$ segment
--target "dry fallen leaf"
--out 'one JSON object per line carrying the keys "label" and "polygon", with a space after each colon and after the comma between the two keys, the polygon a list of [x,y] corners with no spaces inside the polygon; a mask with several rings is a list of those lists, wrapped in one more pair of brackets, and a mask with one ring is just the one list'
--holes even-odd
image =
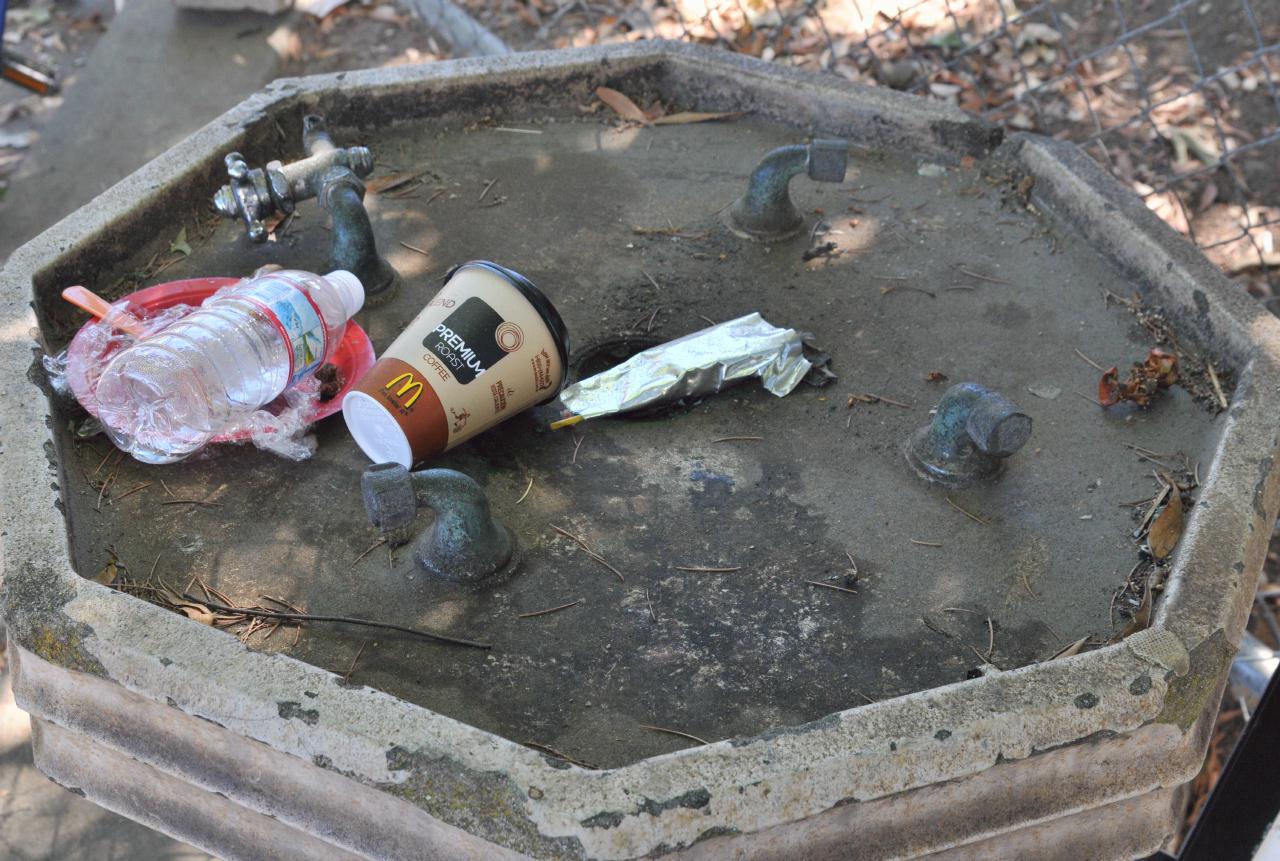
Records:
{"label": "dry fallen leaf", "polygon": [[366,182],[366,192],[376,194],[400,187],[416,178],[417,174],[409,172],[399,172],[376,177]]}
{"label": "dry fallen leaf", "polygon": [[111,585],[115,580],[118,573],[118,567],[115,561],[109,561],[97,575],[92,579],[96,582],[103,585]]}
{"label": "dry fallen leaf", "polygon": [[1171,493],[1169,502],[1151,524],[1148,534],[1148,543],[1153,557],[1157,560],[1163,560],[1170,554],[1180,539],[1184,526],[1184,515],[1180,494],[1176,490]]}
{"label": "dry fallen leaf", "polygon": [[170,253],[178,253],[184,256],[190,256],[192,249],[187,240],[185,227],[183,227],[169,246]]}
{"label": "dry fallen leaf", "polygon": [[647,125],[651,122],[643,110],[625,95],[616,90],[602,86],[595,90],[596,96],[624,119]]}
{"label": "dry fallen leaf", "polygon": [[1169,387],[1179,381],[1177,356],[1153,347],[1144,361],[1133,365],[1126,380],[1121,384],[1118,379],[1118,369],[1114,366],[1105,372],[1099,383],[1098,401],[1104,406],[1111,406],[1126,400],[1134,402],[1141,407],[1146,408],[1157,391]]}
{"label": "dry fallen leaf", "polygon": [[1070,657],[1078,654],[1089,639],[1089,634],[1063,648],[1048,659],[1053,660]]}
{"label": "dry fallen leaf", "polygon": [[1113,366],[1105,371],[1099,383],[1098,392],[1098,400],[1102,406],[1112,406],[1120,402],[1120,392],[1117,379],[1118,375],[1118,370],[1117,366]]}
{"label": "dry fallen leaf", "polygon": [[689,112],[685,111],[660,117],[652,121],[652,125],[672,125],[696,123],[720,120],[735,119],[743,116],[745,112]]}
{"label": "dry fallen leaf", "polygon": [[215,618],[213,613],[207,608],[202,605],[189,603],[178,606],[185,613],[188,618],[205,625],[212,626]]}
{"label": "dry fallen leaf", "polygon": [[940,371],[931,371],[926,376],[926,381],[931,382],[942,382],[948,380],[948,376]]}

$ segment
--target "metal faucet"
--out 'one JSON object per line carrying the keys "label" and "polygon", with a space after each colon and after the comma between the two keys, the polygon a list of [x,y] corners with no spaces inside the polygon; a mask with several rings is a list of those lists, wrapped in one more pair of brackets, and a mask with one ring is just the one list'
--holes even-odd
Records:
{"label": "metal faucet", "polygon": [[1005,396],[976,383],[968,382],[955,385],[947,390],[938,404],[931,424],[917,430],[908,441],[906,455],[908,462],[922,478],[947,486],[956,487],[997,476],[1006,460],[1025,444],[1032,430],[1032,420]]}
{"label": "metal faucet", "polygon": [[429,509],[434,515],[433,521],[417,539],[412,550],[415,561],[427,574],[449,581],[473,583],[510,568],[514,554],[514,542],[508,529],[494,520],[484,490],[472,478],[456,470],[432,469],[412,472],[396,462],[371,466],[363,473],[361,485],[365,508],[370,521],[394,545],[408,543],[419,508]]}
{"label": "metal faucet", "polygon": [[263,168],[251,169],[238,151],[226,155],[224,162],[231,182],[221,187],[212,199],[216,209],[226,217],[243,219],[249,239],[259,244],[268,238],[264,220],[274,213],[293,213],[297,203],[315,197],[334,220],[329,271],[340,269],[354,273],[365,287],[367,304],[377,304],[392,297],[395,272],[378,253],[371,224],[363,205],[365,189],[361,179],[373,169],[373,157],[368,147],[335,147],[322,117],[312,114],[303,118],[303,142],[309,156],[287,165],[273,160]]}
{"label": "metal faucet", "polygon": [[778,148],[768,153],[752,172],[746,192],[727,210],[726,223],[732,232],[745,238],[769,242],[782,240],[797,233],[805,220],[790,199],[789,184],[792,178],[802,172],[817,181],[840,183],[846,176],[849,144],[843,139],[815,140],[808,145],[791,145]]}

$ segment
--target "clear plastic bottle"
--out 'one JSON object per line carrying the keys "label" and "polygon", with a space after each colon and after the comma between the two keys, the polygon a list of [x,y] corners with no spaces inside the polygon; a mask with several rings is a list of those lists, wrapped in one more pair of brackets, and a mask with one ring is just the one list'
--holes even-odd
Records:
{"label": "clear plastic bottle", "polygon": [[364,288],[351,272],[335,271],[323,276],[295,270],[280,270],[249,278],[207,299],[201,307],[161,331],[120,352],[103,371],[96,388],[98,416],[114,444],[140,461],[159,464],[178,461],[205,446],[212,438],[264,406],[319,367],[334,353],[349,320],[364,304]]}

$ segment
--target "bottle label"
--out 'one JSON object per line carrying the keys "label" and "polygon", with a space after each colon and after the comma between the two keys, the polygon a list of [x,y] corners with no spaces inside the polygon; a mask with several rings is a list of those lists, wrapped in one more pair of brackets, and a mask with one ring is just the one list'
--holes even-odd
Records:
{"label": "bottle label", "polygon": [[254,285],[252,289],[240,292],[238,296],[252,302],[267,314],[284,338],[290,352],[290,372],[288,386],[293,386],[306,376],[318,368],[327,352],[326,333],[324,322],[311,298],[303,291],[287,283],[272,280]]}

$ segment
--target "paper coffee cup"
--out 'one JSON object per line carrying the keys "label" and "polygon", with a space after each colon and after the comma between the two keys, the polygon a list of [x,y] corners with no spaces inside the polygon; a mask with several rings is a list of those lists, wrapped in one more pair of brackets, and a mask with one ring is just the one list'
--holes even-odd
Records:
{"label": "paper coffee cup", "polygon": [[473,261],[456,267],[441,290],[345,397],[341,408],[348,428],[360,448],[376,463],[395,462],[407,467],[445,451],[533,405],[556,398],[563,384],[568,360],[568,336],[563,320],[545,296],[525,277],[489,261]]}

